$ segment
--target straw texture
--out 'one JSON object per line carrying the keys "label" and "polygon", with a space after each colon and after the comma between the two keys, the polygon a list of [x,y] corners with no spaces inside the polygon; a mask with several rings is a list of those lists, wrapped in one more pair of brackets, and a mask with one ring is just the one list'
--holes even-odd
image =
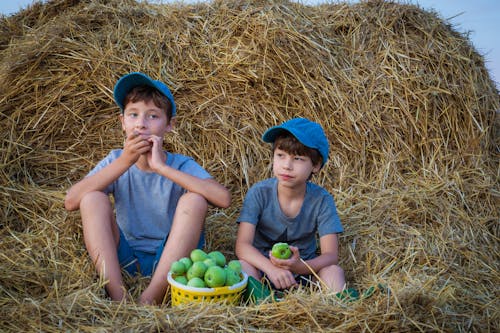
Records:
{"label": "straw texture", "polygon": [[[286,1],[215,1],[197,5],[175,4],[156,5],[128,0],[50,0],[0,20],[0,330],[8,332],[31,331],[215,331],[364,332],[499,332],[499,301],[499,94],[485,68],[483,57],[473,48],[467,36],[459,33],[438,15],[415,6],[382,1],[368,1],[353,5],[342,3],[307,6]],[[63,202],[66,189],[81,178],[111,149],[122,147],[123,137],[118,120],[119,109],[113,102],[112,89],[118,77],[132,71],[141,71],[171,86],[178,108],[177,127],[166,139],[166,149],[192,156],[233,193],[233,204],[226,210],[211,209],[207,222],[207,248],[234,257],[235,221],[245,193],[253,183],[270,176],[270,146],[259,139],[265,129],[294,117],[307,117],[322,124],[330,141],[330,160],[314,180],[334,194],[345,232],[341,237],[341,260],[349,285],[362,291],[379,283],[387,284],[391,292],[376,292],[370,299],[344,304],[328,291],[318,294],[304,288],[287,296],[283,302],[244,306],[195,305],[171,308],[168,300],[158,308],[108,302],[85,250],[79,214],[65,212]],[[132,295],[136,298],[149,282],[144,277],[128,277]]]}

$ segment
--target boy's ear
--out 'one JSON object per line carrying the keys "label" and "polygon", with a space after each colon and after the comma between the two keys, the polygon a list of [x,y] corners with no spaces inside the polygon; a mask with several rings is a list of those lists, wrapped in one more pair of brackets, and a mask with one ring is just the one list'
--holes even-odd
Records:
{"label": "boy's ear", "polygon": [[319,163],[313,166],[313,168],[312,173],[314,174],[318,173],[321,169],[321,163]]}
{"label": "boy's ear", "polygon": [[119,118],[120,118],[120,122],[122,127],[122,130],[125,131],[124,118],[123,113],[120,113]]}
{"label": "boy's ear", "polygon": [[176,117],[172,117],[167,125],[167,130],[170,131],[174,129],[176,122]]}

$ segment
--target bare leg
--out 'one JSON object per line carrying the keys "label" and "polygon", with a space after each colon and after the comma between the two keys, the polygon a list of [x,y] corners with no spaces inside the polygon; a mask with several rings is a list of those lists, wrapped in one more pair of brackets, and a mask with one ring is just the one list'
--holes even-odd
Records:
{"label": "bare leg", "polygon": [[117,254],[117,247],[119,240],[119,231],[114,219],[111,203],[107,195],[101,192],[90,192],[83,197],[81,201],[80,206],[85,244],[88,252],[94,264],[99,275],[105,280],[109,281],[105,287],[111,299],[120,301],[126,297],[126,294],[121,274],[121,270]]}
{"label": "bare leg", "polygon": [[337,265],[332,265],[323,268],[319,272],[319,276],[324,283],[331,289],[335,292],[341,292],[345,287],[345,277],[343,269]]}
{"label": "bare leg", "polygon": [[177,206],[173,221],[172,227],[159,262],[149,285],[140,297],[139,302],[142,304],[161,304],[168,286],[167,277],[171,264],[182,257],[188,256],[193,249],[197,246],[207,212],[208,206],[206,199],[199,194],[188,192],[181,197]]}
{"label": "bare leg", "polygon": [[243,260],[239,260],[242,266],[242,269],[247,275],[252,277],[256,279],[256,280],[260,280],[262,276],[261,272],[258,270],[253,266],[247,262]]}

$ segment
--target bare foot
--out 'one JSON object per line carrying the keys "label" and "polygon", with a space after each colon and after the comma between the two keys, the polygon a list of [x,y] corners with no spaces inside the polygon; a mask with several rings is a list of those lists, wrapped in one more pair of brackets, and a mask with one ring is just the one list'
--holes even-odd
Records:
{"label": "bare foot", "polygon": [[139,304],[144,305],[161,305],[164,297],[165,295],[166,290],[167,289],[162,286],[154,286],[150,284],[146,289],[141,295],[138,300]]}

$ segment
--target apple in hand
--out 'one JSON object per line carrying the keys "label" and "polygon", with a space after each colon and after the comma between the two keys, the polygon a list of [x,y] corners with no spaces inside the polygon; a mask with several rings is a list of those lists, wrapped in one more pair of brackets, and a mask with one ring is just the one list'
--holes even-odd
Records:
{"label": "apple in hand", "polygon": [[292,253],[288,244],[283,242],[278,242],[280,243],[275,243],[272,248],[271,253],[273,256],[279,259],[287,259],[291,257]]}
{"label": "apple in hand", "polygon": [[226,273],[225,269],[219,266],[215,265],[208,268],[204,276],[204,280],[207,286],[210,287],[214,288],[224,286],[226,281]]}

